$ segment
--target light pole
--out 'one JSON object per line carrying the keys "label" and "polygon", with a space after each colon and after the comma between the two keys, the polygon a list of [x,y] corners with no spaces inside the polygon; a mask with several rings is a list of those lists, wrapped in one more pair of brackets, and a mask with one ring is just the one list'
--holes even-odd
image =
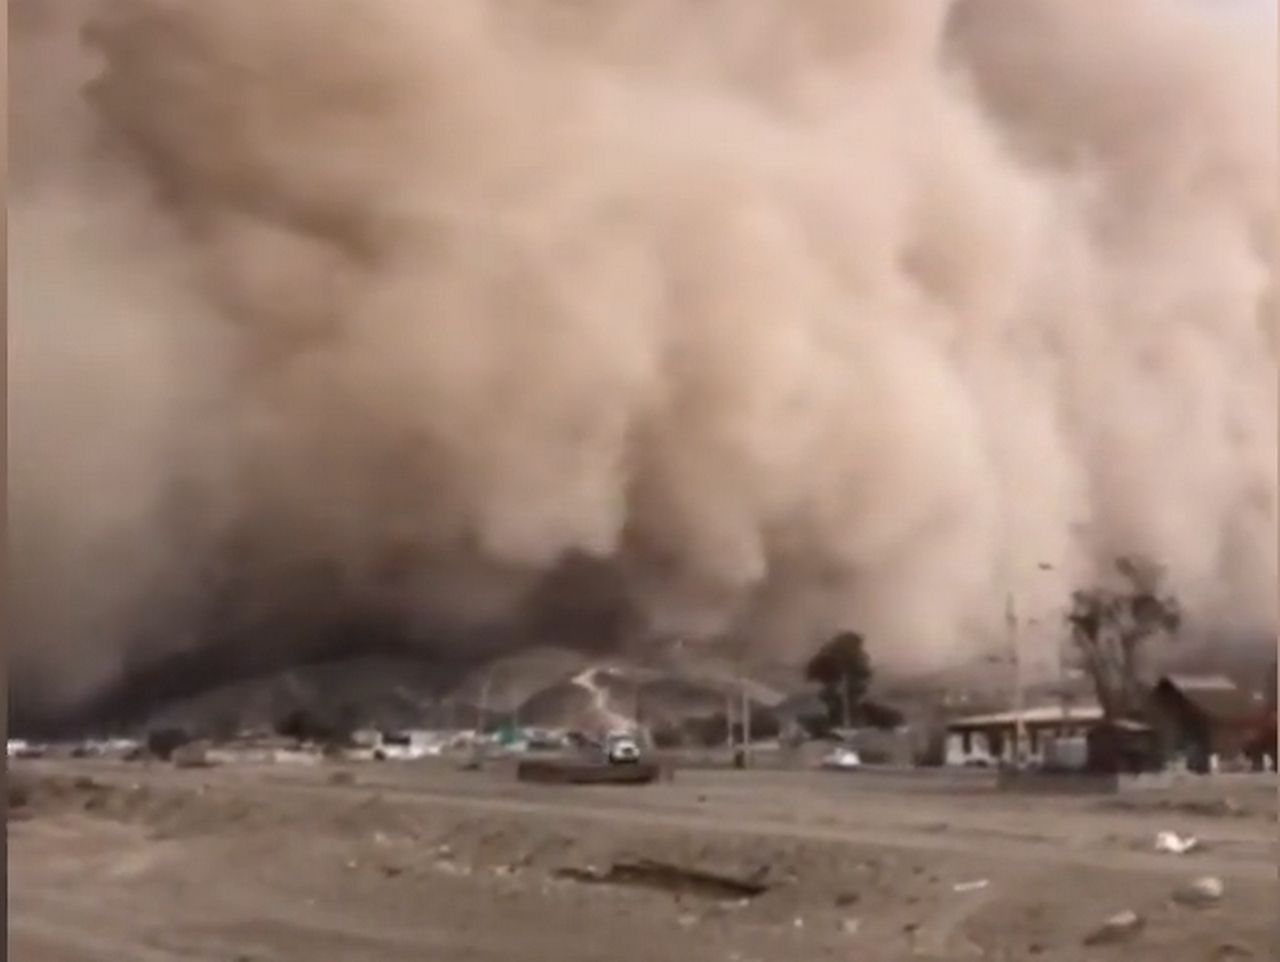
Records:
{"label": "light pole", "polygon": [[1009,590],[1006,597],[1006,629],[1013,671],[1013,699],[1015,731],[1013,749],[1013,758],[1015,767],[1022,768],[1023,750],[1026,740],[1024,702],[1024,690],[1019,632],[1013,591]]}
{"label": "light pole", "polygon": [[746,767],[749,760],[751,737],[751,714],[750,701],[746,679],[746,651],[744,645],[739,648],[737,669],[742,733],[740,748],[741,752],[742,766]]}
{"label": "light pole", "polygon": [[[1013,751],[1015,766],[1022,767],[1025,756],[1024,751],[1028,748],[1025,719],[1025,684],[1021,646],[1021,634],[1016,607],[1014,591],[1011,586],[1007,593],[1005,618],[1007,638],[1013,670],[1013,700],[1015,720],[1015,731]],[[1037,563],[1037,569],[1043,572],[1055,570],[1053,564],[1041,561]]]}

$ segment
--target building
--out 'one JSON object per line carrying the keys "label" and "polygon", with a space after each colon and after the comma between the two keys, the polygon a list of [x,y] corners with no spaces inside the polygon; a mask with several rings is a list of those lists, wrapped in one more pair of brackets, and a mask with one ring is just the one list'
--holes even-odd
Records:
{"label": "building", "polygon": [[1193,771],[1209,771],[1213,757],[1223,761],[1236,759],[1243,755],[1258,731],[1260,720],[1267,710],[1261,698],[1254,697],[1223,675],[1166,675],[1156,684],[1149,697],[1148,712],[1153,725],[1157,731],[1162,754],[1169,759],[1182,758]]}
{"label": "building", "polygon": [[784,742],[797,743],[817,736],[825,732],[829,726],[828,709],[818,690],[811,688],[807,688],[789,696],[771,709],[780,737]]}
{"label": "building", "polygon": [[1058,704],[1028,708],[1019,711],[1006,711],[960,717],[947,721],[946,763],[961,765],[986,765],[1014,761],[1016,757],[1015,742],[1020,719],[1027,741],[1022,754],[1026,761],[1043,762],[1054,745],[1072,740],[1082,743],[1091,730],[1103,721],[1103,710],[1096,704],[1075,705]]}
{"label": "building", "polygon": [[1277,684],[1280,679],[1280,669],[1274,659],[1269,670],[1264,698],[1265,709],[1262,714],[1253,736],[1246,750],[1255,768],[1265,768],[1273,771],[1280,758],[1278,751],[1278,737],[1279,731],[1277,715]]}
{"label": "building", "polygon": [[1245,747],[1245,752],[1253,769],[1274,771],[1278,757],[1278,744],[1277,711],[1273,708],[1267,710],[1261,717]]}
{"label": "building", "polygon": [[979,765],[1013,761],[1018,753],[1013,749],[1020,716],[1027,737],[1021,756],[1032,764],[1083,766],[1103,770],[1143,771],[1179,760],[1194,771],[1208,772],[1214,761],[1229,763],[1251,756],[1256,764],[1269,753],[1274,760],[1274,714],[1261,695],[1252,695],[1221,674],[1201,675],[1170,674],[1161,678],[1148,692],[1144,717],[1106,721],[1097,703],[1032,707],[1021,712],[1004,711],[954,718],[947,723],[946,760],[948,764]]}
{"label": "building", "polygon": [[1158,733],[1147,723],[1133,719],[1120,719],[1112,721],[1103,721],[1091,728],[1085,738],[1085,768],[1096,773],[1138,773],[1161,770],[1164,766],[1164,757],[1161,751]]}

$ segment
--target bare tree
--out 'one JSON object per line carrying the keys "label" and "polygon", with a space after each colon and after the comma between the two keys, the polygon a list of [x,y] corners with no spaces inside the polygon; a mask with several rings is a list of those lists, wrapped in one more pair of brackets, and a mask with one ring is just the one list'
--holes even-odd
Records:
{"label": "bare tree", "polygon": [[1084,668],[1093,682],[1105,719],[1112,720],[1133,716],[1140,711],[1143,698],[1143,660],[1146,643],[1152,638],[1172,635],[1182,623],[1180,606],[1175,596],[1164,591],[1165,573],[1162,567],[1146,559],[1124,556],[1114,563],[1118,578],[1113,586],[1099,586],[1074,592],[1067,618],[1073,642],[1081,653]]}

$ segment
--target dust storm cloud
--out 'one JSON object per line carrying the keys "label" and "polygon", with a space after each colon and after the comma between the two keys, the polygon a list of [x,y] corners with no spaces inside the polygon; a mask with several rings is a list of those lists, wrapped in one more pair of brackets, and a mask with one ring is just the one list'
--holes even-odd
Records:
{"label": "dust storm cloud", "polygon": [[659,0],[638,4],[261,0],[13,0],[10,394],[12,664],[15,700],[70,703],[160,653],[203,645],[292,646],[350,610],[387,618],[438,646],[476,626],[573,632],[576,610],[603,612],[596,642],[628,644],[652,632],[729,633],[792,656],[837,625],[864,630],[879,661],[912,669],[941,663],[982,642],[1012,585],[1025,611],[1043,616],[1116,552],[1142,552],[1165,562],[1185,603],[1202,624],[1274,632],[1276,615],[1276,165],[1274,33],[1192,2]]}

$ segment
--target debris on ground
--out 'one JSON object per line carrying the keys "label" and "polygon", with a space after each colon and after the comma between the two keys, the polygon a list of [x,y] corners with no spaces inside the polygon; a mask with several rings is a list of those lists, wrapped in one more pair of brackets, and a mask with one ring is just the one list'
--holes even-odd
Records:
{"label": "debris on ground", "polygon": [[1162,812],[1213,818],[1236,817],[1246,817],[1253,814],[1252,809],[1232,797],[1211,799],[1167,799],[1150,800],[1139,798],[1128,798],[1108,799],[1098,804],[1102,809],[1147,813]]}
{"label": "debris on ground", "polygon": [[1246,945],[1234,942],[1226,942],[1216,947],[1212,957],[1216,962],[1226,962],[1226,960],[1234,960],[1254,958],[1256,954],[1253,949]]}
{"label": "debris on ground", "polygon": [[645,785],[658,780],[662,771],[657,764],[642,760],[621,764],[599,763],[592,761],[553,759],[534,759],[519,762],[516,771],[517,781],[547,784],[565,784],[588,785],[606,784],[615,785]]}
{"label": "debris on ground", "polygon": [[861,926],[861,921],[857,918],[847,918],[842,921],[841,926],[841,930],[844,934],[852,936],[859,933]]}
{"label": "debris on ground", "polygon": [[1180,904],[1196,907],[1201,907],[1214,904],[1222,899],[1225,889],[1222,880],[1215,876],[1202,876],[1179,888],[1173,894],[1173,899]]}
{"label": "debris on ground", "polygon": [[1156,834],[1155,843],[1155,851],[1179,855],[1185,854],[1198,847],[1199,843],[1195,836],[1180,836],[1174,831],[1162,831]]}
{"label": "debris on ground", "polygon": [[589,884],[627,885],[651,888],[678,893],[718,898],[749,899],[763,894],[770,886],[752,879],[738,878],[651,860],[640,860],[633,862],[616,862],[606,871],[602,872],[593,868],[562,868],[555,873],[558,878]]}
{"label": "debris on ground", "polygon": [[1124,910],[1108,918],[1103,924],[1084,938],[1084,945],[1093,946],[1122,943],[1137,937],[1145,927],[1146,922],[1145,918],[1132,910]]}
{"label": "debris on ground", "polygon": [[989,880],[984,878],[975,880],[957,883],[953,887],[953,891],[960,893],[980,890],[986,888],[989,884]]}
{"label": "debris on ground", "polygon": [[443,874],[456,876],[467,877],[471,875],[472,871],[470,867],[466,865],[459,865],[450,860],[440,859],[435,862],[434,866],[437,871]]}

